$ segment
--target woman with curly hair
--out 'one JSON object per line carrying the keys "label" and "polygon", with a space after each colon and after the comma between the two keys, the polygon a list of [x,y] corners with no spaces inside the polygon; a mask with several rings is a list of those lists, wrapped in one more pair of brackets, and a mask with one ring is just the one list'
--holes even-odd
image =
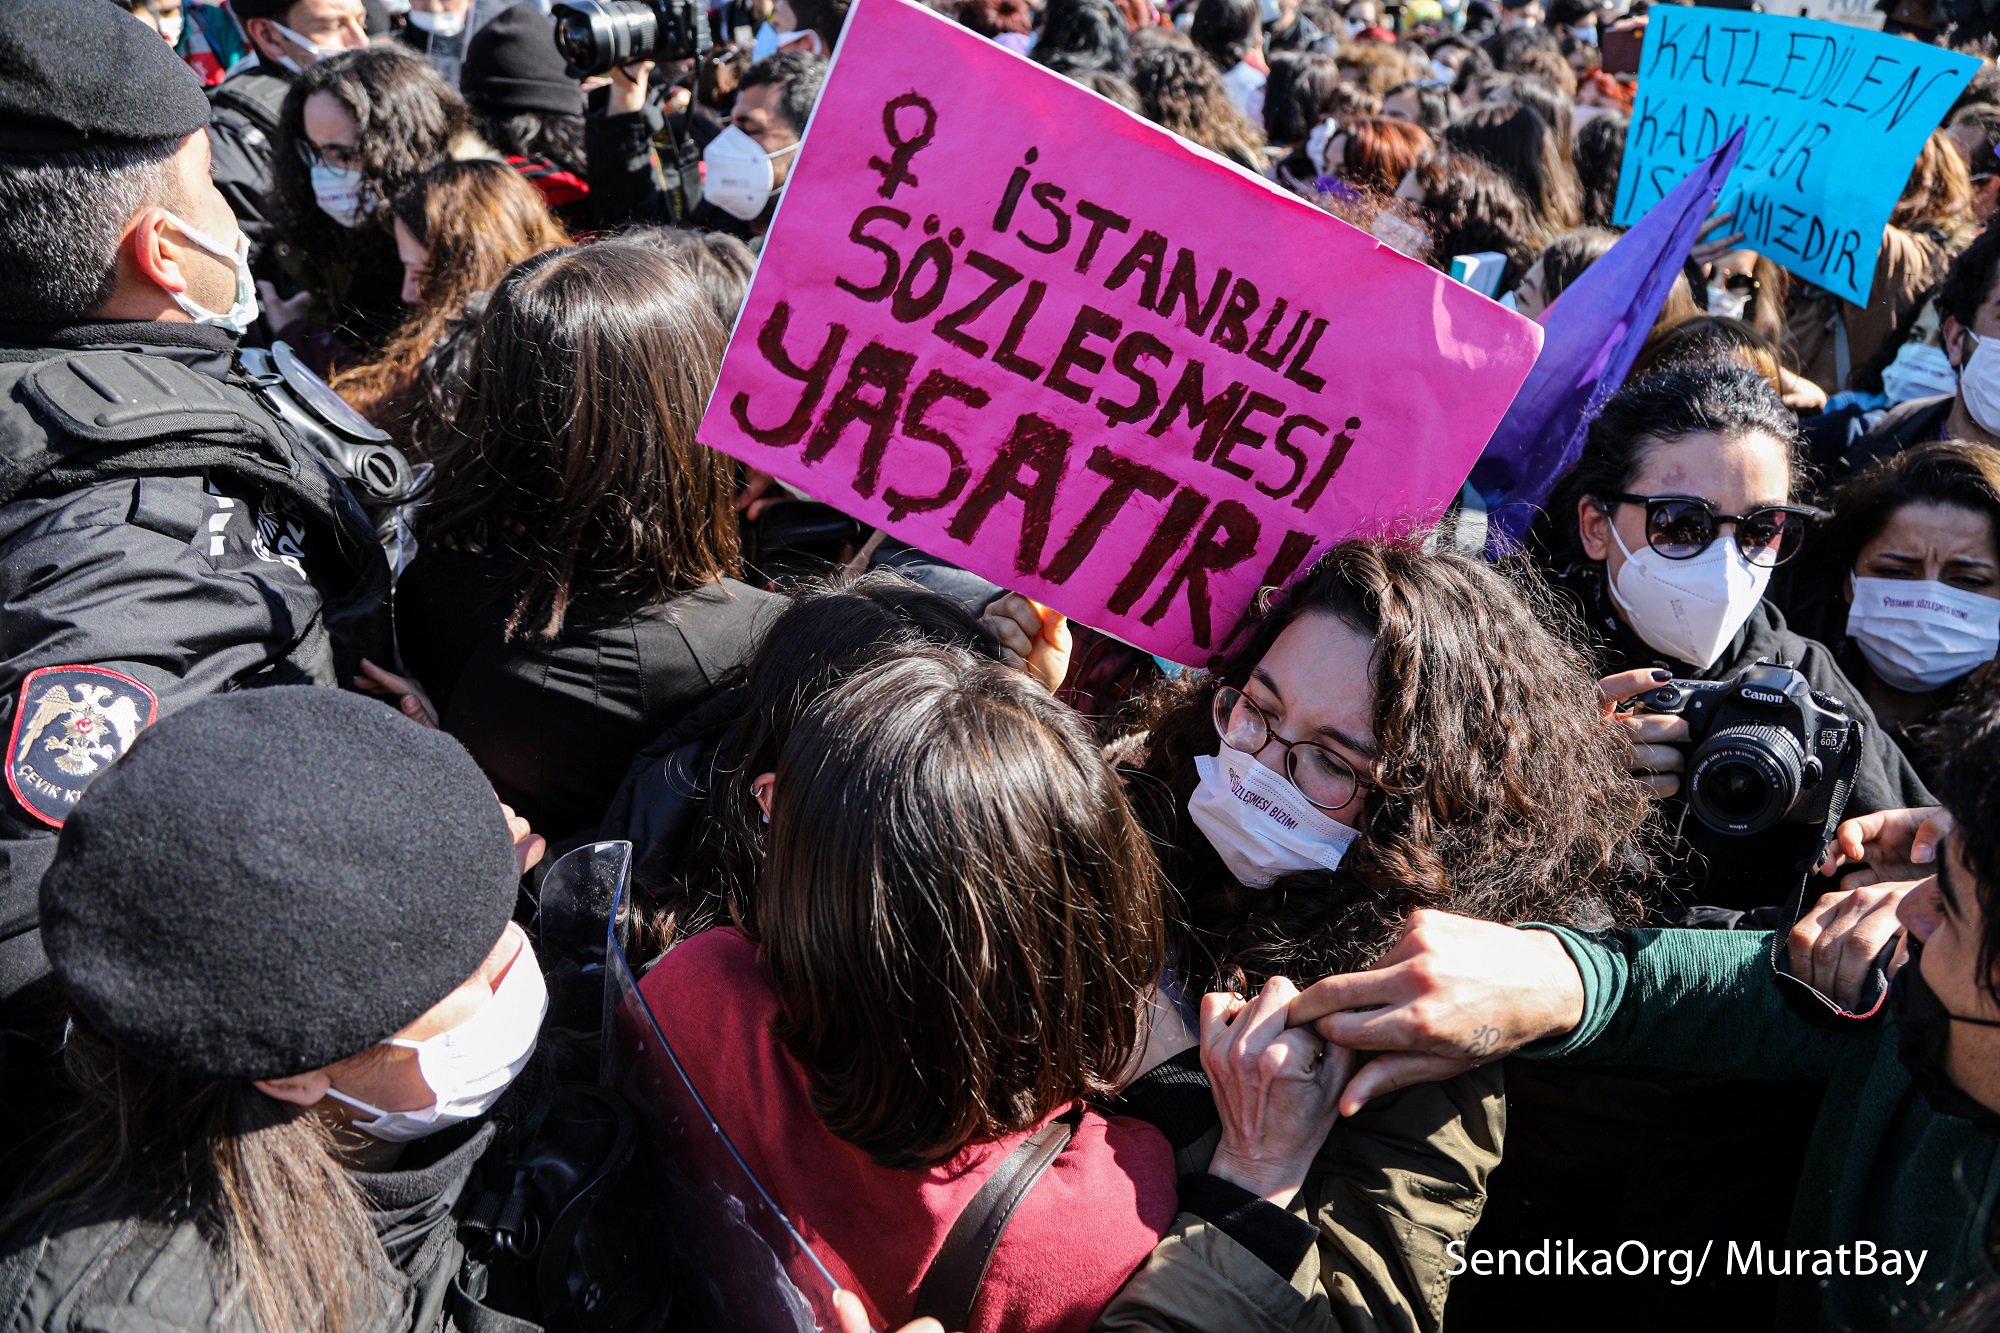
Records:
{"label": "woman with curly hair", "polygon": [[270,313],[282,337],[288,324],[307,315],[331,331],[336,341],[321,361],[348,360],[386,343],[401,319],[402,270],[393,235],[393,202],[429,169],[451,158],[493,156],[476,135],[465,103],[426,60],[385,44],[315,62],[294,80],[281,114],[274,163],[282,264],[310,298],[310,305]]}
{"label": "woman with curly hair", "polygon": [[1509,258],[1497,290],[1507,290],[1521,280],[1533,258],[1551,238],[1532,208],[1503,173],[1470,153],[1441,149],[1422,161],[1398,188],[1397,195],[1418,202],[1427,222],[1435,265],[1448,271],[1452,257],[1491,250]]}
{"label": "woman with curly hair", "polygon": [[378,359],[337,376],[333,386],[361,413],[393,436],[400,447],[423,455],[422,440],[435,432],[453,376],[441,376],[434,355],[452,332],[467,323],[467,303],[491,290],[516,263],[547,250],[571,244],[537,191],[505,163],[477,160],[444,162],[399,194],[392,205],[393,231],[404,269],[402,297],[408,307],[404,321]]}
{"label": "woman with curly hair", "polygon": [[1553,603],[1530,573],[1514,578],[1471,556],[1425,552],[1408,542],[1347,541],[1336,547],[1287,590],[1267,593],[1242,649],[1215,676],[1173,683],[1154,696],[1130,771],[1136,802],[1161,846],[1179,901],[1177,960],[1189,984],[1220,982],[1238,967],[1254,980],[1281,973],[1298,982],[1369,965],[1388,949],[1409,913],[1428,906],[1501,921],[1536,919],[1605,925],[1624,914],[1630,845],[1647,811],[1643,790],[1625,770],[1620,736],[1604,718],[1589,660],[1550,628]]}
{"label": "woman with curly hair", "polygon": [[1169,40],[1156,40],[1143,43],[1136,58],[1133,83],[1146,117],[1179,136],[1256,172],[1263,169],[1263,137],[1260,130],[1237,109],[1214,62],[1193,47]]}

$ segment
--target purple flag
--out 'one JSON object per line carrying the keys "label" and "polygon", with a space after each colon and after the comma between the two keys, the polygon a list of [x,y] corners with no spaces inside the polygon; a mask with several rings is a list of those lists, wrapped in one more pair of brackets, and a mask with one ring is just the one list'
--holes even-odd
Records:
{"label": "purple flag", "polygon": [[1741,129],[1633,226],[1541,315],[1546,337],[1538,361],[1471,471],[1470,482],[1487,504],[1491,552],[1498,555],[1516,548],[1529,529],[1557,479],[1579,457],[1589,423],[1607,398],[1621,387],[1723,186],[1744,142]]}

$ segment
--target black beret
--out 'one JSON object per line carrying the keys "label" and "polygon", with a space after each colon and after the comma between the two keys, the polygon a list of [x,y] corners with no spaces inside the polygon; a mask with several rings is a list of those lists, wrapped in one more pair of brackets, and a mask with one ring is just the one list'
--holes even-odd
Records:
{"label": "black beret", "polygon": [[329,688],[295,686],[246,691],[200,699],[141,732],[125,755],[89,785],[61,829],[54,861],[39,885],[43,943],[56,975],[81,1018],[99,1034],[148,1065],[213,1081],[279,1078],[317,1069],[358,1053],[407,1026],[473,975],[505,930],[516,898],[517,873],[510,835],[493,789],[466,751],[447,734],[419,727],[380,702]]}
{"label": "black beret", "polygon": [[579,83],[567,75],[567,64],[555,45],[551,20],[530,4],[517,2],[479,28],[468,44],[460,83],[461,91],[474,106],[493,112],[532,111],[582,115],[583,101]]}
{"label": "black beret", "polygon": [[0,150],[41,153],[109,145],[137,145],[180,140],[210,124],[209,105],[198,77],[154,29],[107,0],[0,0]]}

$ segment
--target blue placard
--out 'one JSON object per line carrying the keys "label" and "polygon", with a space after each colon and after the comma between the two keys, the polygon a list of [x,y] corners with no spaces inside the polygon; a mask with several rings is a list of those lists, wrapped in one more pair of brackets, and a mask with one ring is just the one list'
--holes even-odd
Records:
{"label": "blue placard", "polygon": [[1621,227],[1635,222],[1740,127],[1747,131],[1743,155],[1723,191],[1718,207],[1735,215],[1729,230],[1746,233],[1742,246],[1761,252],[1800,278],[1862,305],[1868,302],[1882,232],[1919,151],[1979,64],[1978,59],[1909,40],[1828,22],[1741,11],[1656,5],[1651,10],[1613,220]]}

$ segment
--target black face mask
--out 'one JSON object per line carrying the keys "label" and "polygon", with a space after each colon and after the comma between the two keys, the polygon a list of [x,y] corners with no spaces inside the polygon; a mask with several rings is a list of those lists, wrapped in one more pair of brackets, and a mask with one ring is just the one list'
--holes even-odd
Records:
{"label": "black face mask", "polygon": [[1899,1057],[1932,1110],[1970,1121],[1980,1132],[2000,1138],[2000,1113],[1977,1101],[1954,1082],[1946,1069],[1946,1053],[1953,1022],[1966,1022],[1981,1026],[2000,1027],[2000,1021],[1953,1015],[1926,982],[1920,970],[1921,946],[1911,941],[1909,957],[1892,982],[1889,998],[1899,1030]]}

